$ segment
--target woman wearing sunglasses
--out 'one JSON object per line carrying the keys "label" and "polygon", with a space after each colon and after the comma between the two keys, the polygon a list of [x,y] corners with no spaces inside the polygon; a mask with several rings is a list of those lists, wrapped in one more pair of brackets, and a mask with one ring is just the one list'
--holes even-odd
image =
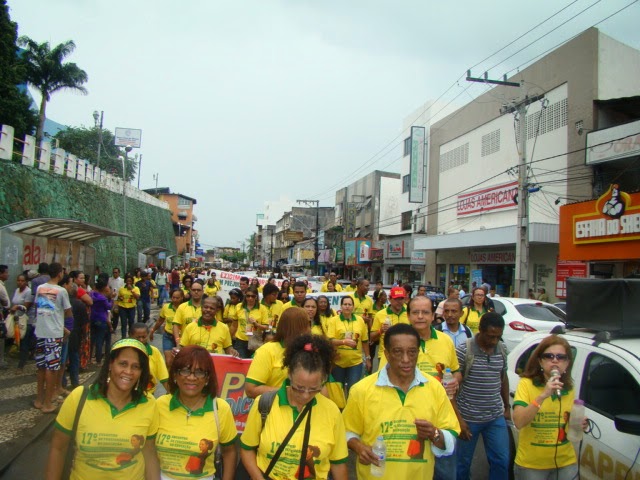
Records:
{"label": "woman wearing sunglasses", "polygon": [[[243,464],[251,478],[269,478],[275,480],[301,478],[327,479],[330,470],[334,480],[346,480],[348,476],[346,463],[348,456],[344,424],[338,408],[331,400],[319,394],[329,376],[335,354],[334,349],[330,342],[322,337],[307,334],[296,337],[286,348],[283,367],[288,368],[288,378],[276,393],[263,427],[259,406],[259,399],[254,402],[248,416],[244,432],[241,437],[241,457]],[[283,313],[283,320],[289,312],[301,309],[291,308]]]}
{"label": "woman wearing sunglasses", "polygon": [[190,345],[181,349],[172,363],[168,384],[170,394],[162,396],[157,402],[159,417],[159,424],[156,442],[162,479],[201,478],[213,478],[217,472],[214,460],[219,445],[221,449],[223,470],[222,480],[234,479],[237,456],[235,444],[236,431],[234,418],[229,404],[223,399],[217,398],[217,383],[215,369],[207,350],[197,345]]}
{"label": "woman wearing sunglasses", "polygon": [[245,293],[243,302],[237,309],[237,329],[235,330],[236,340],[236,349],[239,353],[241,358],[249,359],[254,351],[249,351],[249,336],[255,335],[262,338],[265,331],[270,329],[270,325],[269,321],[267,308],[258,301],[258,292],[255,287],[250,286]]}
{"label": "woman wearing sunglasses", "polygon": [[[515,394],[513,410],[513,420],[520,433],[515,461],[515,479],[537,479],[570,480],[577,477],[578,471],[576,455],[573,445],[567,438],[568,420],[574,401],[575,393],[571,377],[573,362],[571,347],[565,339],[556,335],[550,335],[541,341],[528,360]],[[584,429],[587,419],[582,419]]]}

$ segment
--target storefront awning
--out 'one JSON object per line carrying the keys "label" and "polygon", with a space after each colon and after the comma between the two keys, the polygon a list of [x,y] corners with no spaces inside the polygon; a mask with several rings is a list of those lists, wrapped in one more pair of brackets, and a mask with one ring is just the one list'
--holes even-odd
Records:
{"label": "storefront awning", "polygon": [[[480,230],[469,232],[443,234],[435,236],[417,237],[414,241],[414,250],[441,250],[459,248],[481,247],[512,245],[516,243],[517,235],[516,225],[492,229]],[[541,243],[558,244],[559,240],[559,226],[554,224],[546,224],[534,223],[529,225],[529,240],[530,244]]]}
{"label": "storefront awning", "polygon": [[14,233],[50,238],[57,238],[80,242],[92,242],[109,236],[124,237],[130,237],[130,235],[122,233],[92,224],[75,220],[55,218],[37,218],[13,223],[0,228],[9,230]]}
{"label": "storefront awning", "polygon": [[159,253],[163,252],[167,252],[170,251],[166,248],[159,246],[154,246],[152,247],[148,247],[141,251],[140,253],[142,254],[151,256],[155,256]]}

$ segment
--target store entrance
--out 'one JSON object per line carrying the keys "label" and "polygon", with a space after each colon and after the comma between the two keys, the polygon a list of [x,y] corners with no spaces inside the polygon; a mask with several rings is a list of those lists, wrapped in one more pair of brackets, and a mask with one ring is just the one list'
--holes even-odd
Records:
{"label": "store entrance", "polygon": [[510,296],[515,277],[515,265],[482,265],[478,267],[482,269],[482,278],[486,280],[491,286],[496,288],[496,294],[502,296]]}

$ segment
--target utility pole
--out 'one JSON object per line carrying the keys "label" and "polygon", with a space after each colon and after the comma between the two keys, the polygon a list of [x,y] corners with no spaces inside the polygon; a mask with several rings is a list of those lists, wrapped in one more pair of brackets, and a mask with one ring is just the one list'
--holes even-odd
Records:
{"label": "utility pole", "polygon": [[[519,143],[518,180],[517,207],[518,205],[516,228],[517,232],[516,245],[516,266],[514,291],[522,298],[528,298],[529,274],[528,266],[529,262],[529,215],[528,200],[529,188],[526,145],[527,139],[527,107],[534,102],[545,99],[544,94],[532,97],[526,96],[523,100],[504,106],[500,109],[500,114],[513,113],[517,115],[519,127]],[[500,80],[490,80],[486,71],[483,78],[472,77],[469,69],[466,80],[470,81],[496,85],[520,87],[520,83],[507,81],[506,75]]]}
{"label": "utility pole", "polygon": [[315,206],[316,211],[315,226],[314,256],[314,269],[315,275],[318,275],[319,269],[318,261],[319,257],[319,247],[318,243],[319,231],[319,200],[297,200],[297,203],[306,205],[311,206]]}
{"label": "utility pole", "polygon": [[[102,142],[103,124],[103,117],[104,113],[102,110],[98,116],[98,111],[93,111],[93,117],[95,122],[95,126],[99,128],[98,138],[97,161],[96,165],[98,169],[100,167],[101,151]],[[99,123],[97,122],[99,117]]]}

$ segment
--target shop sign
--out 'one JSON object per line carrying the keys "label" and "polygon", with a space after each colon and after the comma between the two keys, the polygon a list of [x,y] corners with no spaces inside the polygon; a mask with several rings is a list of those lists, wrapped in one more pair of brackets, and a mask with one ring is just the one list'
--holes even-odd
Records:
{"label": "shop sign", "polygon": [[384,250],[380,248],[371,248],[370,253],[370,260],[373,262],[379,261],[383,261],[384,257]]}
{"label": "shop sign", "polygon": [[421,265],[425,264],[426,260],[426,252],[422,251],[413,251],[411,254],[411,264],[414,265]]}
{"label": "shop sign", "polygon": [[640,200],[636,194],[636,205],[634,206],[630,195],[621,191],[617,185],[612,185],[605,194],[593,203],[593,211],[582,214],[574,215],[572,220],[574,244],[602,243],[635,240],[640,239]]}
{"label": "shop sign", "polygon": [[387,258],[404,258],[404,240],[388,240]]}
{"label": "shop sign", "polygon": [[556,285],[555,296],[560,299],[566,298],[566,279],[571,277],[586,278],[588,270],[588,265],[586,262],[574,261],[568,261],[558,260],[556,267]]}
{"label": "shop sign", "polygon": [[518,182],[515,181],[459,195],[457,198],[457,217],[463,217],[477,215],[490,212],[516,209],[517,205],[514,200],[518,190]]}
{"label": "shop sign", "polygon": [[505,251],[477,251],[471,252],[470,259],[470,263],[475,264],[515,264],[515,259],[516,255],[514,250],[507,250]]}
{"label": "shop sign", "polygon": [[357,265],[356,246],[356,240],[345,241],[345,265]]}
{"label": "shop sign", "polygon": [[589,165],[602,163],[624,158],[636,156],[640,154],[640,120],[601,130],[590,132],[587,135],[586,146],[586,164]]}

